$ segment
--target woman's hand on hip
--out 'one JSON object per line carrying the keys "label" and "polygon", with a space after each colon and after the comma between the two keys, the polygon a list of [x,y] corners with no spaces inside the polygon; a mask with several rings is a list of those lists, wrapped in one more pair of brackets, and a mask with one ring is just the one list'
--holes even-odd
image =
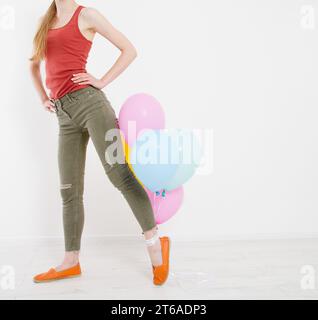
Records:
{"label": "woman's hand on hip", "polygon": [[102,80],[96,78],[90,74],[88,73],[79,73],[77,74],[73,74],[73,78],[71,80],[75,83],[79,84],[80,85],[91,85],[99,89],[101,89],[105,86]]}
{"label": "woman's hand on hip", "polygon": [[48,99],[44,101],[43,104],[44,107],[46,111],[53,113],[57,112],[56,111],[54,103],[49,99]]}

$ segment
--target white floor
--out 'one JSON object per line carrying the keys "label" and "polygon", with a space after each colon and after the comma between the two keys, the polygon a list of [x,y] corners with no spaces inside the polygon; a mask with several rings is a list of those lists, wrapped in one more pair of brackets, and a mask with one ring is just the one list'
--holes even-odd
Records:
{"label": "white floor", "polygon": [[[306,290],[301,288],[301,280],[304,276],[301,272],[303,265],[311,265],[313,270],[318,270],[318,239],[234,241],[192,242],[177,242],[172,239],[171,268],[170,276],[164,287],[156,287],[152,285],[151,268],[143,243],[141,239],[125,238],[83,239],[81,262],[83,277],[44,284],[34,284],[31,279],[34,274],[45,271],[59,261],[63,248],[62,241],[38,241],[8,240],[0,242],[0,295],[0,299],[161,299],[165,300],[170,299],[318,299],[318,276],[315,288]],[[5,289],[5,266],[12,266],[15,273],[15,289]]]}

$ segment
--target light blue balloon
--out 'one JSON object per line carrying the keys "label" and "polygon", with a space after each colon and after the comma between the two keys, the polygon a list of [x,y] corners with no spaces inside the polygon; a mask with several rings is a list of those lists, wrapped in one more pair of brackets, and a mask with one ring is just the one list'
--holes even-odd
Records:
{"label": "light blue balloon", "polygon": [[138,138],[132,148],[131,153],[130,161],[132,165],[134,172],[140,181],[150,190],[154,192],[164,189],[175,174],[178,167],[178,163],[171,163],[170,157],[172,152],[172,146],[169,135],[166,131],[156,130],[146,130]]}
{"label": "light blue balloon", "polygon": [[198,140],[194,134],[193,131],[185,129],[180,129],[178,130],[170,130],[170,136],[172,137],[173,145],[172,149],[175,151],[175,157],[173,162],[177,163],[178,167],[174,175],[169,182],[165,187],[166,190],[170,191],[178,188],[188,181],[194,174],[198,166],[199,166],[202,155],[201,147]]}

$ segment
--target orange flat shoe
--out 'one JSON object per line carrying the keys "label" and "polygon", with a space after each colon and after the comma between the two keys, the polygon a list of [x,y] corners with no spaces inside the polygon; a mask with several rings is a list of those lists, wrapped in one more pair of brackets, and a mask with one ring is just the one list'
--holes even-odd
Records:
{"label": "orange flat shoe", "polygon": [[61,271],[57,271],[53,268],[52,268],[48,271],[47,272],[36,275],[33,279],[34,282],[38,283],[47,282],[64,279],[70,278],[77,277],[81,275],[81,270],[79,262],[76,266]]}
{"label": "orange flat shoe", "polygon": [[156,267],[152,266],[153,270],[153,283],[158,286],[163,285],[166,281],[168,277],[169,273],[169,265],[170,245],[170,241],[169,237],[160,237],[162,256],[162,265]]}

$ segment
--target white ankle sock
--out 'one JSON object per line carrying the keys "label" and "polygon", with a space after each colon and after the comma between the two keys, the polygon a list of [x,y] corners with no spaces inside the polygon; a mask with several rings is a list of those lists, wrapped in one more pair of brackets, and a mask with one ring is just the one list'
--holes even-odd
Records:
{"label": "white ankle sock", "polygon": [[151,261],[153,266],[158,266],[162,264],[162,258],[161,245],[158,233],[156,232],[152,238],[145,240],[146,244],[150,257]]}
{"label": "white ankle sock", "polygon": [[159,236],[157,232],[156,232],[154,236],[150,239],[145,240],[147,248],[148,247],[154,246],[159,239]]}

